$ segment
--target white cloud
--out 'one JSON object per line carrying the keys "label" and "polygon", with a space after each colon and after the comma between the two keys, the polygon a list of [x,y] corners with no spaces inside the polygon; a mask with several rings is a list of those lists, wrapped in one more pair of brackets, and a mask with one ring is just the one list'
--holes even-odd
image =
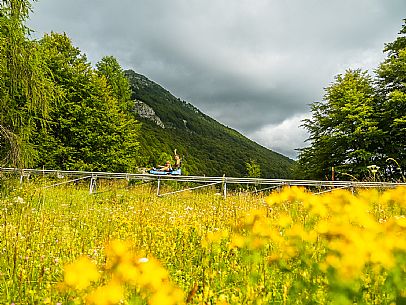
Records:
{"label": "white cloud", "polygon": [[294,159],[297,158],[297,153],[294,149],[302,148],[306,146],[305,140],[308,138],[308,133],[304,128],[300,127],[303,119],[309,118],[309,114],[300,114],[286,119],[278,124],[269,124],[264,126],[252,133],[248,135],[250,138],[268,148]]}

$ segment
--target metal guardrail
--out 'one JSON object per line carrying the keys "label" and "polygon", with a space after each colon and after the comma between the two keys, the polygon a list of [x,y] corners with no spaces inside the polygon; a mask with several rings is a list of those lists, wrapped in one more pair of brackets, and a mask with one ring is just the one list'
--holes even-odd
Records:
{"label": "metal guardrail", "polygon": [[224,176],[220,177],[200,176],[163,175],[127,173],[100,172],[84,171],[69,171],[59,170],[6,168],[0,167],[0,172],[7,173],[13,173],[21,176],[20,181],[22,182],[23,178],[33,175],[50,176],[60,178],[73,178],[75,179],[53,185],[54,186],[78,180],[90,178],[91,180],[90,192],[92,193],[94,184],[96,179],[120,179],[150,181],[158,181],[158,188],[157,195],[161,196],[165,195],[159,193],[159,189],[160,181],[169,181],[186,182],[201,183],[209,185],[222,184],[224,191],[224,195],[226,195],[226,184],[233,184],[263,185],[270,186],[295,186],[327,188],[392,188],[398,186],[406,186],[406,183],[383,182],[377,181],[360,182],[358,181],[332,181],[310,180],[273,179],[255,178],[244,178],[228,177]]}

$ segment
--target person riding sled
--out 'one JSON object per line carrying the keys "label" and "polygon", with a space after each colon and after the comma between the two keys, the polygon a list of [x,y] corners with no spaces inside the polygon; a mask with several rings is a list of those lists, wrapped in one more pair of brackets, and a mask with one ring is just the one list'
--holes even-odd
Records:
{"label": "person riding sled", "polygon": [[172,165],[170,161],[166,161],[164,166],[158,166],[158,168],[153,168],[153,169],[149,171],[149,173],[154,174],[171,174],[180,175],[181,173],[181,161],[180,157],[176,152],[176,148],[174,151],[174,164]]}
{"label": "person riding sled", "polygon": [[174,156],[175,162],[172,168],[174,169],[172,170],[180,170],[181,166],[181,161],[180,157],[176,152],[176,148],[174,151]]}
{"label": "person riding sled", "polygon": [[171,161],[167,161],[166,160],[165,165],[161,166],[159,166],[159,170],[161,171],[168,172],[172,171],[172,166],[170,162]]}

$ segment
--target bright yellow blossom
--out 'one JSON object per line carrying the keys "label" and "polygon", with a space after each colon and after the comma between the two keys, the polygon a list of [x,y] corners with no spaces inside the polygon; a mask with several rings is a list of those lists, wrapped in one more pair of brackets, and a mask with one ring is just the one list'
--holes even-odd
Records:
{"label": "bright yellow blossom", "polygon": [[284,213],[280,215],[278,221],[278,225],[284,228],[285,227],[289,226],[293,221],[290,215]]}
{"label": "bright yellow blossom", "polygon": [[124,296],[124,289],[120,283],[112,279],[107,285],[99,287],[94,291],[88,295],[87,300],[90,304],[99,305],[112,305],[119,304],[123,300]]}
{"label": "bright yellow blossom", "polygon": [[138,279],[138,283],[143,287],[145,287],[153,291],[159,290],[169,279],[169,275],[166,269],[162,267],[160,263],[156,260],[151,258],[147,262],[138,264],[138,268],[140,272],[140,275]]}
{"label": "bright yellow blossom", "polygon": [[156,292],[149,298],[149,302],[147,302],[151,305],[169,305],[184,304],[184,295],[183,291],[177,288],[174,288],[168,285],[162,288]]}
{"label": "bright yellow blossom", "polygon": [[86,288],[90,285],[92,281],[97,281],[100,276],[96,266],[88,257],[82,256],[72,263],[66,265],[64,269],[64,283],[70,287],[75,288],[73,289],[81,290]]}
{"label": "bright yellow blossom", "polygon": [[116,240],[114,240],[110,242],[106,248],[106,253],[111,265],[113,265],[122,262],[128,262],[132,260],[133,258],[133,253],[130,251],[131,247],[131,243],[128,241]]}

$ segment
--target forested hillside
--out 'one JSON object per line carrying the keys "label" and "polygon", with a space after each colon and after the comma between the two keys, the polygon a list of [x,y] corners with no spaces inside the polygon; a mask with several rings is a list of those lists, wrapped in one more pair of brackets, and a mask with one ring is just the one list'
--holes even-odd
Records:
{"label": "forested hillside", "polygon": [[136,103],[137,119],[142,122],[141,132],[139,138],[141,163],[152,165],[163,162],[165,158],[169,158],[174,149],[183,157],[183,166],[184,172],[196,175],[220,176],[224,174],[228,176],[244,176],[248,175],[246,163],[254,162],[259,165],[262,177],[286,178],[291,176],[291,168],[293,160],[263,147],[245,137],[236,131],[223,125],[206,115],[190,104],[175,97],[169,92],[144,76],[136,73],[130,69],[124,72],[128,78]]}

